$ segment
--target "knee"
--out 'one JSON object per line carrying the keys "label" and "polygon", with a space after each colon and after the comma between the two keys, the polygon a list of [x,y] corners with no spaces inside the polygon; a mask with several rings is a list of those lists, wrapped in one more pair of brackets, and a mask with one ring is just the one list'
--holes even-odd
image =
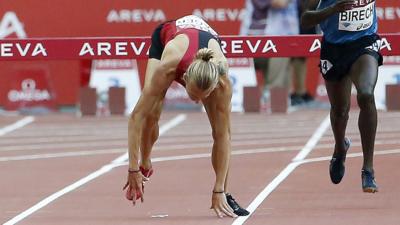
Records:
{"label": "knee", "polygon": [[331,108],[331,117],[332,115],[333,119],[342,120],[347,120],[349,116],[348,115],[350,108],[349,104],[344,106],[334,107]]}
{"label": "knee", "polygon": [[360,108],[361,109],[366,109],[372,107],[374,107],[375,103],[375,101],[373,93],[358,93],[357,96],[357,101]]}

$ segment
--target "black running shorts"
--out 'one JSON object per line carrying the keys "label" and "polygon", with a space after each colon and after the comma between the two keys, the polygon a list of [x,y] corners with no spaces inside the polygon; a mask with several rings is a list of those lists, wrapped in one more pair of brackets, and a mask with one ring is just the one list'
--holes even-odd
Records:
{"label": "black running shorts", "polygon": [[153,58],[160,60],[161,58],[162,53],[164,49],[164,45],[162,43],[160,34],[164,24],[163,22],[162,24],[158,25],[154,31],[151,38],[151,46],[149,50],[149,57],[150,59]]}
{"label": "black running shorts", "polygon": [[320,56],[320,71],[325,80],[332,81],[340,81],[350,70],[353,63],[361,56],[365,54],[372,55],[378,62],[378,66],[382,65],[383,60],[382,56],[379,51],[380,45],[380,36],[376,35],[366,36],[356,40],[342,44],[335,44],[329,43],[323,40],[322,41],[321,51]]}

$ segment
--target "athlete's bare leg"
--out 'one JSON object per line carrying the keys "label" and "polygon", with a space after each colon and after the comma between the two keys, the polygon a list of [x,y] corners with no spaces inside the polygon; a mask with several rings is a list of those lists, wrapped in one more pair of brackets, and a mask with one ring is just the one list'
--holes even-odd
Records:
{"label": "athlete's bare leg", "polygon": [[363,169],[368,169],[366,170],[372,171],[373,167],[373,157],[377,124],[377,113],[375,104],[374,93],[375,86],[377,81],[378,73],[378,62],[373,56],[365,54],[360,57],[353,65],[351,69],[350,74],[352,80],[357,90],[357,99],[360,110],[358,124],[360,132],[362,146],[364,159],[363,165]]}
{"label": "athlete's bare leg", "polygon": [[345,134],[348,120],[349,116],[350,105],[351,87],[352,83],[349,77],[345,76],[339,81],[327,81],[325,82],[329,99],[331,105],[330,116],[331,121],[331,125],[335,140],[335,144],[334,155],[339,156],[344,154],[346,149],[345,142]]}

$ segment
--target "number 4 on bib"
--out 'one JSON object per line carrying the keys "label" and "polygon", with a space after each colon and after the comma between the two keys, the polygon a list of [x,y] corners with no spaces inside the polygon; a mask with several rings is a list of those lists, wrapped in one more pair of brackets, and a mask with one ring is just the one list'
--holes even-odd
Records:
{"label": "number 4 on bib", "polygon": [[332,63],[327,60],[321,60],[320,64],[321,66],[321,71],[324,75],[333,67]]}

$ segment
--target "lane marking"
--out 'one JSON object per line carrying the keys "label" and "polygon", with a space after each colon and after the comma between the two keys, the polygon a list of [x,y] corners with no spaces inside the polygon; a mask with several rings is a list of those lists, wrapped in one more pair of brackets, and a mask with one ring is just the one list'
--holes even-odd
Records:
{"label": "lane marking", "polygon": [[6,134],[23,127],[31,123],[35,120],[33,116],[27,116],[12,124],[2,128],[0,128],[0,136],[4,136]]}
{"label": "lane marking", "polygon": [[[315,162],[328,161],[330,160],[332,156],[324,156],[326,157],[321,157],[306,159],[299,161],[302,164],[310,163]],[[374,151],[374,155],[381,155],[396,154],[400,153],[400,149],[391,149],[393,150],[388,150]],[[348,153],[346,156],[346,158],[351,158],[360,157],[364,156],[362,152],[358,152],[356,153]]]}
{"label": "lane marking", "polygon": [[[4,225],[12,225],[22,220],[50,203],[60,197],[70,192],[96,178],[110,171],[114,168],[120,166],[127,165],[127,154],[124,154],[98,170],[59,191],[44,199],[35,205],[3,224]],[[287,166],[281,173],[282,174],[285,170],[288,175],[279,177],[279,175],[274,179],[278,186],[297,166],[308,163],[321,161],[330,160],[330,156],[307,159],[304,159],[312,150],[315,147],[308,143],[317,143],[320,138],[326,130],[318,129],[324,126],[325,119],[306,145],[302,150],[309,152],[305,154],[300,151],[298,155],[293,159],[292,163]],[[206,154],[199,154],[164,157],[154,158],[153,161],[156,162],[178,160],[201,158],[211,157],[210,153]],[[186,115],[180,115],[171,120],[171,125],[168,123],[164,125],[170,126],[170,128],[161,130],[164,126],[160,128],[160,135],[177,125],[186,119]],[[241,150],[231,153],[235,155],[252,154],[257,153],[268,152],[261,149],[255,150]],[[396,150],[378,151],[374,153],[377,155],[400,153],[400,149],[394,149]],[[348,157],[357,157],[362,156],[362,152],[349,154]],[[318,131],[323,133],[317,134]],[[287,151],[286,149],[281,151]],[[235,225],[236,220],[234,222]],[[328,122],[329,124],[329,117]]]}
{"label": "lane marking", "polygon": [[102,150],[82,151],[76,151],[68,152],[54,153],[38,154],[28,155],[12,156],[4,157],[0,157],[0,162],[14,161],[31,160],[41,159],[58,158],[72,157],[83,156],[96,155],[100,155],[118,153],[124,153],[126,152],[126,148],[122,149],[112,149]]}
{"label": "lane marking", "polygon": [[[184,114],[181,114],[169,121],[159,128],[159,136],[163,135],[165,132],[169,130],[183,122],[188,117]],[[117,163],[122,162],[128,160],[128,152],[127,152],[123,155],[122,155],[111,162],[113,163]]]}
{"label": "lane marking", "polygon": [[[160,157],[154,158],[153,157],[152,162],[164,162],[168,161],[189,160],[194,159],[207,158],[211,157],[211,153],[200,153],[198,154],[184,155],[174,156]],[[328,161],[331,159],[331,156],[323,156],[325,157],[320,157],[307,159],[294,162],[293,164],[295,164],[298,166],[315,162]],[[375,151],[374,154],[376,156],[381,155],[400,154],[400,149],[391,149],[393,150],[389,150]],[[250,154],[265,153],[260,151],[255,152],[251,151],[244,151],[240,152],[237,152],[231,155],[245,155]],[[362,152],[357,152],[359,153],[352,153],[347,155],[346,157],[351,158],[361,157],[362,156]],[[122,163],[117,163],[113,165],[114,167],[115,168],[121,166],[125,166],[129,163],[125,162],[120,162]]]}
{"label": "lane marking", "polygon": [[[36,211],[42,208],[61,196],[66,194],[72,191],[94,179],[110,171],[114,168],[121,166],[125,166],[129,163],[127,161],[116,158],[115,163],[111,163],[107,165],[72,184],[57,192],[48,197],[27,210],[10,220],[2,225],[11,225],[16,223],[27,217]],[[151,161],[156,162],[168,161],[185,160],[191,159],[206,158],[211,157],[210,152],[205,154],[198,154],[186,155],[163,157],[155,158]],[[321,157],[294,161],[285,168],[281,173],[285,172],[290,174],[296,167],[300,165],[314,162],[325,161],[330,160],[330,155],[325,157]],[[264,153],[261,149],[259,150],[244,150],[233,152],[232,155],[242,155],[247,154]],[[400,153],[400,149],[393,149],[395,150],[376,151],[374,155],[380,155],[393,154]],[[279,185],[286,177],[282,176],[278,176],[273,180],[275,180],[275,184]],[[362,156],[362,152],[349,154],[347,157],[358,157]]]}
{"label": "lane marking", "polygon": [[[28,155],[8,156],[4,157],[0,157],[0,162],[14,161],[31,160],[57,158],[71,157],[84,156],[94,155],[109,154],[126,152],[126,148],[122,149],[117,148],[115,149],[95,150],[66,152],[54,153],[36,154]],[[293,146],[289,147],[278,147],[262,148],[246,149],[232,150],[232,154],[236,154],[240,152],[249,153],[258,153],[279,152],[292,151],[296,151],[302,146]]]}
{"label": "lane marking", "polygon": [[[56,192],[37,203],[28,209],[19,214],[2,225],[11,225],[15,224],[19,222],[40,209],[44,207],[58,198],[70,192],[87,183],[112,170],[115,166],[128,159],[128,153],[127,153],[115,159],[109,164],[105,165],[98,170],[81,179],[70,185]],[[162,126],[160,128],[159,134],[161,135],[170,129],[171,129],[178,125],[186,119],[186,115],[180,114],[171,120],[167,122]]]}
{"label": "lane marking", "polygon": [[285,169],[281,171],[279,175],[272,180],[256,197],[250,204],[246,209],[251,213],[247,216],[239,217],[233,221],[232,225],[242,225],[254,212],[258,207],[280,184],[283,181],[292,173],[297,166],[301,164],[301,160],[305,159],[305,158],[314,148],[329,126],[330,124],[330,115],[326,116],[312,136],[301,151],[293,158],[291,164],[287,165]]}
{"label": "lane marking", "polygon": [[[97,150],[77,151],[62,152],[54,153],[32,154],[27,155],[25,154],[21,155],[0,157],[0,162],[14,161],[33,160],[56,158],[76,157],[80,156],[103,155],[108,154],[121,153],[126,152],[126,148],[112,148],[110,149]],[[241,154],[238,152],[244,152],[244,154],[253,153],[269,153],[278,152],[293,151],[297,151],[302,146],[296,145],[298,146],[294,146],[276,147],[258,148],[248,149],[250,148],[242,149],[232,150],[232,154]],[[400,142],[398,140],[388,141],[379,141],[379,140],[374,143],[378,146],[381,144],[399,144]],[[319,149],[329,148],[330,151],[332,144],[319,144]],[[352,143],[352,147],[358,147],[362,145],[356,143]],[[163,148],[159,148],[152,151],[163,152],[164,150]]]}

